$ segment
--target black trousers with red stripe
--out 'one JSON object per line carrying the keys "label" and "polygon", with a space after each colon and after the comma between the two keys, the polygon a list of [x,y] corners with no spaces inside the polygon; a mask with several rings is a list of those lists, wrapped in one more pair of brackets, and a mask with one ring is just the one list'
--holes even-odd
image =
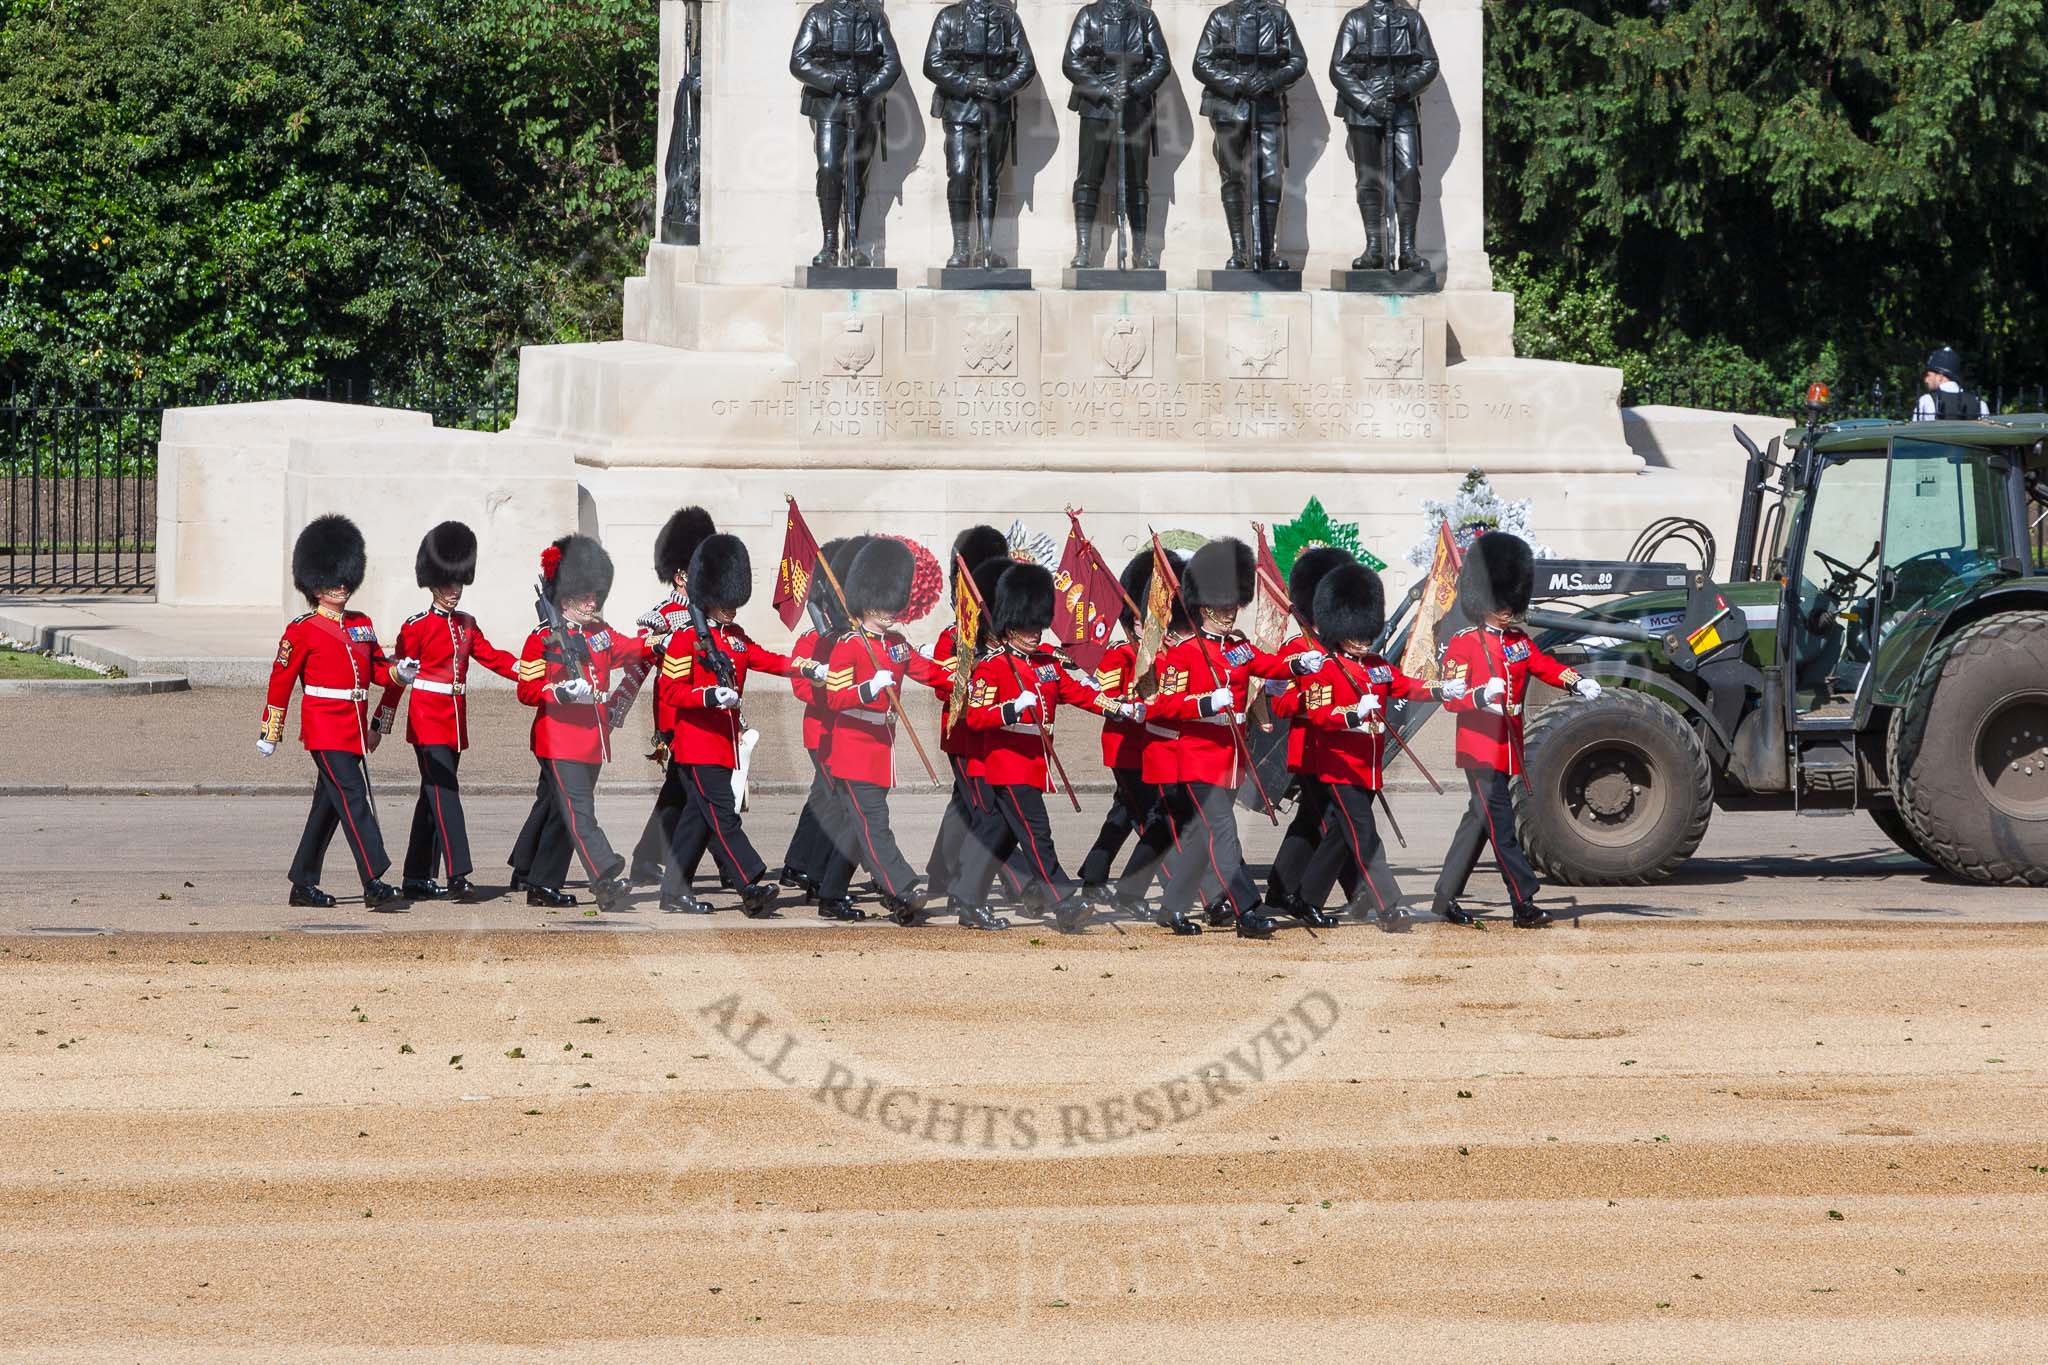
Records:
{"label": "black trousers with red stripe", "polygon": [[1174,814],[1178,822],[1177,847],[1167,861],[1167,879],[1161,908],[1169,913],[1184,913],[1193,905],[1207,875],[1213,875],[1222,888],[1225,901],[1236,914],[1242,915],[1260,904],[1258,891],[1244,864],[1236,823],[1234,788],[1206,783],[1181,783],[1181,800]]}
{"label": "black trousers with red stripe", "polygon": [[1322,909],[1343,870],[1366,869],[1355,890],[1347,886],[1347,903],[1357,907],[1383,911],[1402,905],[1404,899],[1387,859],[1384,844],[1377,832],[1373,809],[1374,791],[1360,784],[1333,783],[1325,785],[1327,820],[1321,841],[1302,876],[1300,894],[1309,905]]}
{"label": "black trousers with red stripe", "polygon": [[[1297,775],[1294,813],[1270,868],[1267,896],[1269,902],[1282,905],[1290,894],[1299,894],[1311,904],[1321,906],[1321,901],[1308,896],[1306,871],[1323,845],[1326,823],[1332,808],[1332,786],[1321,778],[1305,773]],[[1347,898],[1356,894],[1358,887],[1357,867],[1347,859],[1337,859],[1340,865],[1336,876],[1343,884]],[[1324,884],[1322,894],[1326,899],[1330,885]]]}
{"label": "black trousers with red stripe", "polygon": [[827,871],[820,881],[820,900],[845,900],[855,862],[869,870],[881,894],[899,896],[907,894],[917,877],[898,846],[890,824],[887,787],[834,777],[830,781],[835,799],[825,808],[826,826],[835,854]]}
{"label": "black trousers with red stripe", "polygon": [[1058,860],[1042,791],[1033,786],[983,784],[982,791],[987,800],[968,836],[950,894],[954,900],[975,906],[985,902],[998,867],[1007,862],[1022,865],[1028,884],[1042,886],[1055,901],[1073,894],[1079,885],[1065,873]]}
{"label": "black trousers with red stripe", "polygon": [[690,888],[684,869],[695,867],[707,849],[727,881],[737,889],[761,880],[767,867],[744,831],[733,788],[734,769],[711,765],[670,763],[671,774],[677,774],[687,803],[677,823],[662,884],[664,898],[677,898]]}
{"label": "black trousers with red stripe", "polygon": [[[965,760],[957,755],[948,755],[955,780],[926,871],[926,885],[936,891],[951,888],[962,870],[977,828],[992,808],[993,790],[984,780],[970,774]],[[997,865],[1008,893],[1015,899],[1033,880],[1017,850]]]}
{"label": "black trousers with red stripe", "polygon": [[546,802],[537,833],[537,844],[529,875],[530,885],[559,890],[566,879],[572,859],[580,860],[591,883],[620,876],[625,870],[625,859],[615,852],[597,821],[594,808],[594,792],[602,764],[542,758],[537,800]]}
{"label": "black trousers with red stripe", "polygon": [[445,863],[448,878],[467,878],[474,871],[458,779],[461,751],[449,745],[413,745],[422,780],[413,815],[403,871],[406,880],[427,880],[433,878],[437,865]]}
{"label": "black trousers with red stripe", "polygon": [[318,885],[329,844],[338,829],[343,833],[363,884],[381,879],[390,866],[372,804],[363,756],[341,750],[314,750],[310,753],[316,765],[316,786],[306,823],[289,875],[293,884],[308,886]]}
{"label": "black trousers with red stripe", "polygon": [[1537,876],[1519,846],[1511,800],[1510,775],[1495,769],[1465,769],[1471,796],[1470,803],[1453,837],[1435,887],[1434,908],[1440,912],[1462,895],[1484,845],[1492,843],[1497,866],[1514,908],[1532,907],[1539,887]]}
{"label": "black trousers with red stripe", "polygon": [[785,852],[783,867],[784,873],[803,873],[819,879],[822,875],[830,848],[820,811],[830,799],[830,781],[814,749],[807,753],[813,770],[813,780],[796,826]]}

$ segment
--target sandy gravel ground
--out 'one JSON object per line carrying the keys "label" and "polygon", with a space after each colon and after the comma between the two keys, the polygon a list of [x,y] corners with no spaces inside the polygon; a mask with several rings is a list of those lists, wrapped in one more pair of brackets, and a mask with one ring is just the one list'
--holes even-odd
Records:
{"label": "sandy gravel ground", "polygon": [[2048,925],[1998,922],[1669,921],[1607,915],[1537,935],[1430,927],[1399,938],[1356,929],[1262,946],[1098,931],[1083,939],[783,932],[247,934],[0,939],[0,1352],[21,1359],[963,1360],[1032,1359],[1784,1360],[2037,1358],[2048,1317],[2048,1093],[2042,1085]]}

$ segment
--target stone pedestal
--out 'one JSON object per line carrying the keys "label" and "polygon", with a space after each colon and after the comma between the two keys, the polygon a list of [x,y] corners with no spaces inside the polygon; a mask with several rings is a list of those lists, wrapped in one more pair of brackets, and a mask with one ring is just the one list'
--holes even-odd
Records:
{"label": "stone pedestal", "polygon": [[1400,270],[1372,270],[1340,269],[1331,272],[1330,289],[1340,292],[1397,295],[1414,295],[1440,292],[1442,285],[1441,277],[1434,270],[1424,269]]}
{"label": "stone pedestal", "polygon": [[894,268],[872,267],[816,266],[801,266],[796,273],[796,288],[811,290],[892,290],[898,287],[898,271]]}
{"label": "stone pedestal", "polygon": [[1298,270],[1272,270],[1224,268],[1198,271],[1197,288],[1204,291],[1229,292],[1300,292],[1304,274]]}
{"label": "stone pedestal", "polygon": [[1068,268],[1062,272],[1062,287],[1071,291],[1102,292],[1156,292],[1167,288],[1167,273],[1161,269]]}
{"label": "stone pedestal", "polygon": [[1019,268],[961,267],[940,266],[928,270],[928,284],[931,289],[953,291],[1028,291],[1034,287],[1032,271]]}

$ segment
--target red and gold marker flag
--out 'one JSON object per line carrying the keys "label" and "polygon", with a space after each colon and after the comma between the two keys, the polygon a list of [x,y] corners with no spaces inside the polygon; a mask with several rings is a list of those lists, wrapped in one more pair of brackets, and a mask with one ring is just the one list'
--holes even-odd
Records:
{"label": "red and gold marker flag", "polygon": [[1094,673],[1108,647],[1111,632],[1120,616],[1121,582],[1082,531],[1077,513],[1069,510],[1070,530],[1054,580],[1056,594],[1053,630],[1080,669]]}
{"label": "red and gold marker flag", "polygon": [[772,603],[787,628],[794,630],[806,609],[820,552],[819,546],[793,498],[788,498],[785,536]]}
{"label": "red and gold marker flag", "polygon": [[966,708],[977,660],[976,644],[979,636],[981,615],[979,599],[968,567],[962,557],[956,556],[954,571],[956,578],[954,597],[954,663],[953,684],[948,701],[946,727],[949,732],[960,722]]}
{"label": "red and gold marker flag", "polygon": [[1152,538],[1154,565],[1145,603],[1133,673],[1135,690],[1147,699],[1157,692],[1156,664],[1171,617],[1172,602],[1179,591],[1179,583],[1170,558],[1161,546],[1155,532]]}
{"label": "red and gold marker flag", "polygon": [[1401,661],[1401,671],[1421,680],[1434,680],[1439,677],[1437,628],[1455,604],[1462,559],[1447,519],[1442,526],[1423,591],[1418,601],[1415,618]]}
{"label": "red and gold marker flag", "polygon": [[1254,644],[1267,653],[1277,652],[1286,640],[1291,617],[1286,576],[1281,573],[1269,543],[1265,525],[1254,522],[1257,541],[1255,585],[1252,628],[1248,633]]}

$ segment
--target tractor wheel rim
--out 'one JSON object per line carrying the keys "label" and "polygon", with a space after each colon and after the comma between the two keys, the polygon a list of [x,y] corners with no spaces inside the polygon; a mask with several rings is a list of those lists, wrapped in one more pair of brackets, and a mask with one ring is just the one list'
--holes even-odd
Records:
{"label": "tractor wheel rim", "polygon": [[1634,745],[1612,740],[1597,742],[1579,751],[1565,764],[1561,776],[1563,801],[1575,834],[1589,842],[1610,847],[1625,847],[1635,843],[1661,818],[1669,799],[1667,784],[1659,780],[1656,768],[1646,752]]}
{"label": "tractor wheel rim", "polygon": [[1990,806],[2009,818],[2023,820],[2048,820],[2048,693],[2034,692],[2010,697],[1992,708],[1979,726],[1975,746],[1976,770],[1980,789]]}

